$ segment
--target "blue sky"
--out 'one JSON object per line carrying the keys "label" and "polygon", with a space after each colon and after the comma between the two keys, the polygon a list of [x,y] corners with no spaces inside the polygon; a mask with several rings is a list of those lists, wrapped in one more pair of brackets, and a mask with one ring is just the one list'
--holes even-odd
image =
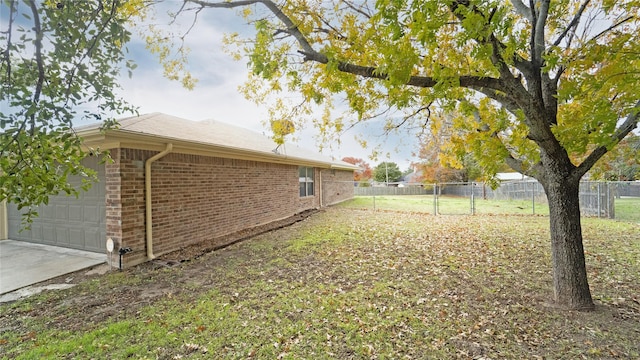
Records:
{"label": "blue sky", "polygon": [[[266,108],[259,107],[239,93],[238,87],[246,81],[248,72],[247,58],[235,62],[222,48],[222,39],[225,32],[235,32],[250,34],[252,29],[234,10],[224,9],[207,9],[200,13],[198,21],[186,39],[186,44],[191,50],[189,58],[189,70],[198,80],[196,88],[190,91],[182,87],[179,83],[170,81],[163,77],[161,67],[155,58],[147,52],[141,39],[137,37],[128,47],[131,57],[138,65],[131,80],[124,71],[121,83],[123,88],[120,93],[132,104],[139,107],[139,113],[161,112],[192,120],[214,119],[268,134],[268,129],[262,124],[268,117]],[[392,161],[397,163],[402,170],[408,169],[410,163],[418,160],[411,154],[417,151],[417,138],[405,132],[382,137],[382,122],[373,123],[350,130],[342,136],[340,145],[324,146],[323,154],[339,159],[346,156],[363,158],[373,166],[382,161]],[[311,149],[318,150],[318,143],[315,138],[317,131],[310,126],[304,129],[296,129],[297,145]],[[362,136],[371,146],[364,150],[354,138],[357,134]],[[379,146],[380,155],[376,161],[369,159],[373,146]],[[177,10],[181,2],[167,1],[164,6]],[[166,23],[167,19],[159,10],[157,23]],[[182,30],[188,28],[190,19],[184,18],[181,25]]]}

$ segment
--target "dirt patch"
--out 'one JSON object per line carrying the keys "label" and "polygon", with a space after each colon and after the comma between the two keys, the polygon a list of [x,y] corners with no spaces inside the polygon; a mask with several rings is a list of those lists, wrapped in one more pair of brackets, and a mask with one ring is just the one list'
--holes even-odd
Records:
{"label": "dirt patch", "polygon": [[[234,256],[246,256],[246,254],[229,249],[225,250],[225,257],[200,261],[208,254],[225,249],[230,246],[268,232],[284,228],[304,220],[323,210],[308,210],[285,219],[233,233],[211,241],[197,243],[167,254],[160,256],[152,261],[123,270],[112,270],[105,273],[103,264],[52,279],[37,285],[43,290],[56,289],[56,284],[65,284],[65,288],[82,283],[92,283],[88,286],[77,289],[69,289],[65,292],[57,291],[49,291],[32,306],[9,308],[0,315],[0,321],[3,325],[0,331],[20,331],[26,318],[50,317],[52,327],[68,330],[86,328],[88,324],[99,323],[112,319],[120,319],[135,315],[141,308],[161,299],[180,297],[194,298],[210,289],[215,282],[213,276],[206,276],[216,264]],[[131,279],[135,279],[136,284],[127,284]],[[70,313],[74,314],[73,318],[65,315]]]}
{"label": "dirt patch", "polygon": [[[160,256],[151,262],[152,266],[173,267],[181,263],[194,260],[205,254],[225,248],[229,246],[268,232],[287,227],[305,219],[322,210],[312,209],[297,214],[288,218],[244,230],[214,239],[214,241],[197,243],[176,251]],[[210,244],[217,244],[214,247]]]}

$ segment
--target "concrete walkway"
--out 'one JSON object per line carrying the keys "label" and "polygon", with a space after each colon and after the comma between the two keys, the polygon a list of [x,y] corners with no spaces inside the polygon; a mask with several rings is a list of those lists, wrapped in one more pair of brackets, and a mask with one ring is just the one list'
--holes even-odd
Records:
{"label": "concrete walkway", "polygon": [[107,258],[106,254],[95,253],[65,248],[11,240],[1,240],[0,245],[0,295],[62,275],[106,262]]}

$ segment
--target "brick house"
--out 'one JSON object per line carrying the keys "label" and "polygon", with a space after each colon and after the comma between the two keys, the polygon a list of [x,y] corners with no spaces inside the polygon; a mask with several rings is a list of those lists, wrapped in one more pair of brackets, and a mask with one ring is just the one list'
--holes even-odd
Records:
{"label": "brick house", "polygon": [[87,148],[109,150],[112,161],[102,164],[96,156],[85,159],[85,165],[96,170],[100,181],[78,199],[61,196],[52,197],[48,206],[39,208],[40,217],[32,224],[31,230],[20,232],[20,213],[11,204],[7,208],[8,238],[105,253],[105,239],[113,239],[116,253],[122,246],[133,250],[124,257],[125,265],[131,266],[200,241],[211,241],[225,235],[285,218],[307,210],[323,207],[353,198],[353,165],[333,160],[289,144],[278,147],[270,138],[252,131],[215,121],[195,122],[159,113],[154,113],[120,120],[119,128],[103,132],[96,125],[77,129]]}

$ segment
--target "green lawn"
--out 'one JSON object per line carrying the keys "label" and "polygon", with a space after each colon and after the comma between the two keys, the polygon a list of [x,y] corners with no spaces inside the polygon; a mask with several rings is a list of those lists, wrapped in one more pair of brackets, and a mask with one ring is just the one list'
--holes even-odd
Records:
{"label": "green lawn", "polygon": [[[370,209],[400,211],[425,213],[434,214],[434,199],[433,195],[405,195],[403,196],[358,196],[351,200],[340,204],[341,207],[349,208]],[[535,209],[535,214],[548,215],[548,206],[544,203],[536,202],[533,210],[532,201],[524,200],[487,200],[480,198],[475,198],[475,212],[478,214],[533,214]],[[471,213],[471,203],[470,198],[447,196],[440,196],[438,199],[438,213],[446,215],[465,215]]]}
{"label": "green lawn", "polygon": [[634,198],[627,197],[623,198],[615,198],[615,216],[617,220],[623,221],[627,221],[631,222],[640,223],[640,198]]}
{"label": "green lawn", "polygon": [[[351,200],[338,205],[345,208],[366,209],[386,210],[427,213],[434,214],[434,195],[408,195],[406,196],[358,196]],[[548,205],[544,202],[534,202],[527,200],[487,200],[480,198],[475,198],[475,214],[500,214],[523,215],[533,214],[540,215],[549,215]],[[615,203],[615,220],[640,223],[640,198],[616,198]],[[442,196],[438,198],[438,214],[449,215],[463,215],[471,213],[471,203],[469,198]]]}
{"label": "green lawn", "polygon": [[535,216],[436,216],[414,212],[374,211],[332,207],[290,227],[271,232],[170,268],[146,265],[85,280],[72,289],[45,292],[28,299],[0,305],[0,358],[5,359],[247,359],[580,359],[640,358],[640,239],[640,225],[601,219],[585,219],[583,230],[590,284],[598,308],[588,313],[557,311],[545,305],[551,294],[548,219]]}

